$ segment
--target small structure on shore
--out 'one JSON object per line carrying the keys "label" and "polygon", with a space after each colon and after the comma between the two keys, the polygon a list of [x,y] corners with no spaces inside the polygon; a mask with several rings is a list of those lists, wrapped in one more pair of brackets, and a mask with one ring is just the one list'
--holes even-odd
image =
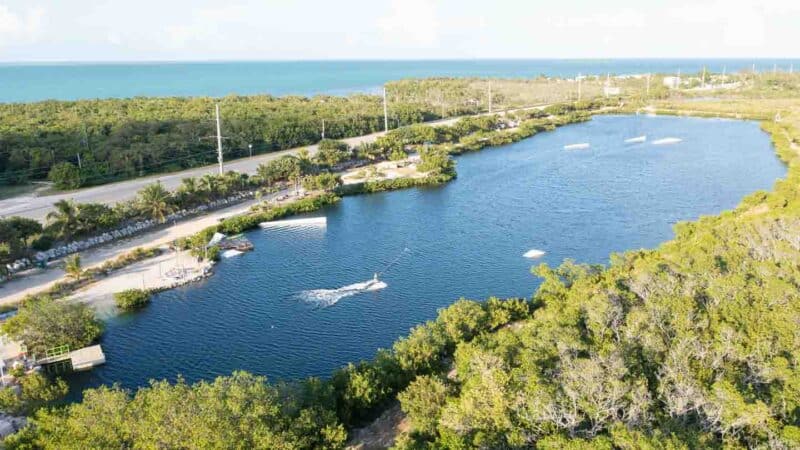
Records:
{"label": "small structure on shore", "polygon": [[250,251],[254,249],[254,245],[242,234],[238,234],[224,239],[219,244],[220,249],[224,251],[234,250],[239,252],[243,252]]}
{"label": "small structure on shore", "polygon": [[48,351],[45,357],[35,360],[34,366],[42,367],[47,372],[49,367],[53,367],[56,372],[61,371],[61,368],[67,366],[73,371],[84,371],[100,365],[105,364],[106,360],[101,346],[99,344],[72,351],[69,351],[69,346],[61,346]]}

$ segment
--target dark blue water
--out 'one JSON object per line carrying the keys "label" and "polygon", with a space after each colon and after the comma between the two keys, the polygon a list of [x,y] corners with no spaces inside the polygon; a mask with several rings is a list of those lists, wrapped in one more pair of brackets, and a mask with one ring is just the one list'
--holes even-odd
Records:
{"label": "dark blue water", "polygon": [[712,71],[721,72],[724,68],[731,72],[750,68],[755,63],[758,71],[772,70],[774,65],[786,70],[793,64],[800,68],[800,60],[730,59],[693,59],[549,60],[532,60],[363,61],[236,62],[76,64],[0,64],[0,102],[21,102],[54,99],[68,100],[94,98],[146,96],[213,96],[266,93],[277,95],[345,94],[355,92],[372,92],[387,81],[408,78],[439,76],[466,77],[532,77],[540,75],[568,77],[584,74],[676,73],[679,69],[684,73],[697,73],[705,66]]}
{"label": "dark blue water", "polygon": [[[127,387],[141,386],[151,378],[172,378],[181,373],[191,382],[244,369],[279,380],[315,375],[324,376],[345,363],[372,357],[378,347],[386,347],[416,324],[435,317],[436,310],[461,297],[480,299],[490,296],[531,296],[539,282],[529,273],[533,262],[521,256],[531,248],[546,250],[543,261],[555,266],[568,257],[581,262],[606,263],[611,252],[655,246],[671,237],[673,223],[732,208],[748,193],[769,187],[785,173],[766,136],[755,122],[639,116],[600,116],[587,123],[569,126],[507,146],[458,157],[458,179],[444,186],[351,197],[317,214],[327,216],[327,228],[260,229],[247,234],[257,249],[248,254],[220,262],[213,277],[202,283],[157,295],[146,310],[112,319],[102,341],[108,364],[72,380],[79,387],[118,382]],[[365,280],[400,255],[399,260],[385,274],[386,289],[342,298],[333,306],[321,309],[307,302],[307,290],[338,288]],[[651,139],[677,137],[684,141],[676,145],[624,144],[626,138],[646,134]],[[563,145],[589,141],[591,150],[565,151]]]}

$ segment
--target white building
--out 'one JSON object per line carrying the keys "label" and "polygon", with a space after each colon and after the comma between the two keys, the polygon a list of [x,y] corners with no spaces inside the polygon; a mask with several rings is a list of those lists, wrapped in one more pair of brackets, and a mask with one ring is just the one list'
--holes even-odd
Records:
{"label": "white building", "polygon": [[668,76],[663,78],[663,85],[671,89],[676,89],[680,87],[680,83],[681,81],[680,77],[676,76]]}

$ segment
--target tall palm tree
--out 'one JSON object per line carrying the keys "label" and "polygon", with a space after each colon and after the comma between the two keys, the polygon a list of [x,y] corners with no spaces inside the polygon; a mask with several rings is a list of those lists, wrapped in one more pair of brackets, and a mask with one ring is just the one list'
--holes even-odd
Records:
{"label": "tall palm tree", "polygon": [[147,186],[138,192],[137,205],[140,211],[146,214],[152,218],[162,223],[166,220],[166,216],[174,210],[174,205],[171,203],[170,192],[166,190],[160,182],[156,182]]}
{"label": "tall palm tree", "polygon": [[56,231],[59,238],[68,239],[77,231],[79,224],[77,205],[71,200],[62,199],[54,204],[54,210],[48,213],[46,217],[48,223],[48,227]]}

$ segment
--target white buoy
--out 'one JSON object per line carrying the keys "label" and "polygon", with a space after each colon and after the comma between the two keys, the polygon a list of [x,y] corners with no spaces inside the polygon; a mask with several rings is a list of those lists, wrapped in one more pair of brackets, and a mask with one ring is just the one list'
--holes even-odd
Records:
{"label": "white buoy", "polygon": [[660,139],[653,141],[654,146],[655,145],[664,145],[675,144],[683,141],[681,140],[683,139],[673,137],[669,137],[667,138]]}
{"label": "white buoy", "polygon": [[573,150],[586,149],[590,148],[590,144],[588,143],[579,143],[575,144],[565,145],[563,148],[566,150]]}
{"label": "white buoy", "polygon": [[532,249],[523,254],[523,257],[532,259],[536,259],[541,257],[545,255],[546,252],[536,249]]}

